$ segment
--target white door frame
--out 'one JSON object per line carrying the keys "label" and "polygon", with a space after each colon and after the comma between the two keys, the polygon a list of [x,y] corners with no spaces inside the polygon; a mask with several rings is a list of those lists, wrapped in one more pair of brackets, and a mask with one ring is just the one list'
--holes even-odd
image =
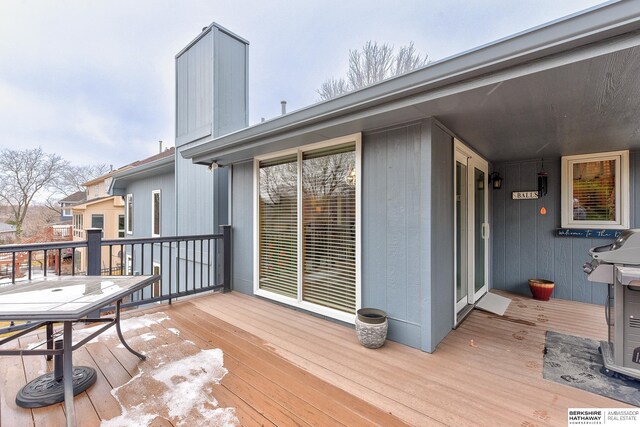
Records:
{"label": "white door frame", "polygon": [[[455,161],[465,162],[467,169],[467,215],[466,219],[467,231],[466,243],[467,247],[466,255],[467,263],[467,298],[458,301],[456,284],[454,280],[454,322],[458,323],[457,313],[466,306],[474,304],[488,291],[489,263],[489,246],[488,195],[489,188],[488,177],[488,163],[484,158],[457,139],[454,140],[454,221],[457,214],[455,200],[456,178]],[[484,284],[479,290],[475,292],[475,220],[474,216],[475,202],[475,168],[485,173],[483,184],[485,189],[484,218],[482,235],[484,242]],[[457,227],[454,227],[454,276],[457,263]]]}

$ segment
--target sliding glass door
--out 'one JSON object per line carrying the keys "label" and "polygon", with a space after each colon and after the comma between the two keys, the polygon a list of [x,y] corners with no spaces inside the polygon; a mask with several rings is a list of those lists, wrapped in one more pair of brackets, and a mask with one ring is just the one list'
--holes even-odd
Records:
{"label": "sliding glass door", "polygon": [[456,139],[454,180],[455,250],[455,282],[454,286],[456,323],[460,320],[458,316],[466,313],[466,308],[476,302],[488,291],[488,251],[489,235],[488,212],[488,166],[487,162]]}

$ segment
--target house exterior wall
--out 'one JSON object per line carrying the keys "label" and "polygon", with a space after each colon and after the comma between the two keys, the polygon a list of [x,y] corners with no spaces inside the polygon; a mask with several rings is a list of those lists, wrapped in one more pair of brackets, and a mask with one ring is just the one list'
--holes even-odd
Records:
{"label": "house exterior wall", "polygon": [[[433,351],[440,340],[451,330],[453,322],[453,207],[453,139],[430,119],[362,135],[362,258],[362,306],[384,309],[390,317],[389,339],[428,351]],[[253,295],[253,207],[255,203],[253,162],[232,165],[233,290]],[[431,266],[451,264],[450,270]]]}
{"label": "house exterior wall", "polygon": [[206,166],[196,165],[182,157],[181,152],[196,144],[239,129],[248,126],[247,89],[247,61],[248,43],[214,23],[209,29],[187,48],[176,56],[176,157],[175,172],[176,204],[176,233],[182,235],[217,233],[219,225],[228,223],[228,199],[229,173],[226,168],[208,170]]}
{"label": "house exterior wall", "polygon": [[[73,214],[83,214],[83,223],[84,229],[91,228],[91,221],[92,215],[104,215],[103,239],[118,239],[118,216],[124,214],[124,204],[121,197],[117,196],[113,196],[94,203],[84,204],[79,207],[73,207]],[[109,259],[110,255],[108,247],[103,247],[101,251],[101,269],[109,269]],[[86,249],[78,249],[81,255],[77,268],[81,271],[87,271]],[[120,260],[116,253],[111,253],[111,263],[113,269],[120,265]],[[85,240],[86,236],[83,229],[81,233],[74,233],[74,240]]]}
{"label": "house exterior wall", "polygon": [[[588,249],[606,244],[611,240],[567,237],[556,237],[556,231],[561,225],[560,211],[561,207],[561,158],[544,159],[544,168],[548,173],[548,194],[539,200],[511,200],[511,191],[537,190],[537,174],[542,168],[542,160],[496,163],[493,168],[503,176],[503,189],[491,190],[493,215],[492,220],[492,287],[529,295],[527,279],[532,278],[543,278],[556,282],[553,297],[603,305],[606,297],[606,286],[589,282],[582,270],[583,263],[590,260]],[[630,155],[630,210],[632,228],[640,225],[640,198],[635,197],[636,189],[640,188],[640,153],[633,151]],[[547,215],[539,215],[539,209],[544,206],[547,211]]]}
{"label": "house exterior wall", "polygon": [[253,188],[253,161],[232,165],[232,243],[233,247],[232,260],[232,272],[233,290],[247,294],[253,294],[253,231],[253,215],[255,200]]}
{"label": "house exterior wall", "polygon": [[161,190],[161,212],[160,219],[161,225],[160,236],[171,236],[175,235],[175,208],[174,173],[171,172],[147,178],[138,179],[130,184],[126,190],[126,194],[133,194],[134,205],[133,224],[133,234],[127,234],[127,237],[142,238],[151,237],[152,233],[152,192],[156,190]]}

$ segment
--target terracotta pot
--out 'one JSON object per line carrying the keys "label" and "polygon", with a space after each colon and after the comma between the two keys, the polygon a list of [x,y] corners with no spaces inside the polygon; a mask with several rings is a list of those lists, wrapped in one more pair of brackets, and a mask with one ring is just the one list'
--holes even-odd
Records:
{"label": "terracotta pot", "polygon": [[528,283],[534,299],[544,301],[548,301],[550,298],[555,286],[555,282],[543,279],[529,279]]}

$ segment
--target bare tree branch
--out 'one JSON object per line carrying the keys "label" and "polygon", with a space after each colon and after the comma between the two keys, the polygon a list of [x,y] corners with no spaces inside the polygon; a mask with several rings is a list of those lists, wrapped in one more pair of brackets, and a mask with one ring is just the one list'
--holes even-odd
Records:
{"label": "bare tree branch", "polygon": [[428,64],[428,55],[421,56],[416,50],[412,42],[402,47],[395,54],[393,46],[386,44],[379,44],[373,41],[367,41],[361,50],[349,50],[349,67],[346,78],[331,78],[325,81],[317,91],[321,100],[327,100],[355,90],[363,88],[388,78],[414,70]]}
{"label": "bare tree branch", "polygon": [[22,226],[28,210],[35,196],[52,187],[60,179],[61,173],[67,166],[67,162],[57,155],[45,153],[40,147],[36,149],[15,150],[5,149],[0,152],[0,200],[8,204],[13,216],[12,220],[16,228],[16,235],[19,240],[22,233]]}

